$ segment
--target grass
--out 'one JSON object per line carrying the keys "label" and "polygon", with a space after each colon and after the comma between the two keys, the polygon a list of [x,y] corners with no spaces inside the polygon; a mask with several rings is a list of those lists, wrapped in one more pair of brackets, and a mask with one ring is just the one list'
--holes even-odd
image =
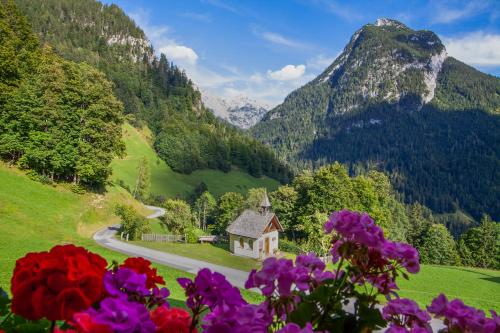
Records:
{"label": "grass", "polygon": [[[90,237],[94,232],[104,226],[119,222],[119,218],[113,214],[116,203],[125,203],[133,205],[146,216],[150,212],[134,199],[123,189],[116,187],[110,187],[105,195],[94,194],[76,195],[63,186],[54,187],[40,184],[29,179],[21,172],[14,168],[9,168],[0,162],[0,287],[8,291],[10,287],[10,279],[16,260],[29,252],[48,250],[56,244],[72,243],[83,246],[105,258],[110,262],[114,260],[121,262],[127,256],[99,247]],[[164,277],[171,292],[170,302],[176,306],[184,306],[184,293],[175,279],[183,276],[192,277],[192,275],[175,269],[155,264],[159,272]],[[244,291],[243,295],[247,300],[255,302],[258,298],[257,294]]]}
{"label": "grass", "polygon": [[[450,298],[461,298],[466,304],[486,310],[493,309],[500,312],[500,271],[471,268],[422,265],[421,271],[415,275],[411,275],[409,280],[398,279],[398,284],[401,289],[399,294],[403,297],[412,298],[422,306],[429,305],[432,299],[440,293],[444,293]],[[139,245],[179,255],[202,260],[216,264],[242,270],[249,271],[260,266],[260,262],[249,258],[244,258],[233,255],[225,248],[207,244],[157,243],[147,242],[135,242]],[[295,255],[285,254],[286,258],[293,259]]]}
{"label": "grass", "polygon": [[268,177],[255,178],[244,172],[238,170],[234,170],[228,173],[224,173],[216,170],[198,170],[188,175],[175,172],[163,161],[159,159],[154,151],[151,147],[151,132],[146,128],[139,130],[126,123],[123,130],[127,153],[126,157],[122,159],[115,159],[112,164],[113,170],[113,174],[112,179],[116,181],[120,180],[124,182],[129,188],[133,188],[137,177],[137,168],[142,157],[146,157],[149,162],[151,173],[151,193],[158,195],[163,195],[170,198],[178,197],[187,198],[194,190],[196,186],[202,182],[206,184],[210,192],[217,197],[228,191],[232,191],[242,193],[246,193],[248,189],[256,187],[266,187],[270,192],[279,186],[279,182]]}
{"label": "grass", "polygon": [[493,309],[498,312],[500,311],[500,271],[463,267],[454,267],[427,265],[422,265],[421,271],[417,275],[412,275],[408,281],[404,280],[400,280],[398,284],[401,288],[400,295],[404,297],[412,298],[421,305],[426,305],[430,304],[431,300],[440,293],[444,293],[450,298],[461,298],[466,304],[486,310]]}
{"label": "grass", "polygon": [[260,262],[254,259],[237,256],[234,255],[229,252],[227,247],[208,244],[161,243],[162,242],[149,242],[135,241],[134,244],[178,255],[208,262],[219,265],[241,270],[248,271],[260,267]]}
{"label": "grass", "polygon": [[[16,260],[29,252],[46,250],[56,244],[73,243],[84,246],[106,258],[109,262],[113,260],[122,261],[126,256],[104,249],[96,244],[89,238],[95,231],[104,226],[118,222],[118,218],[113,214],[115,203],[126,203],[134,205],[145,215],[149,213],[123,189],[116,187],[110,187],[105,195],[94,194],[76,195],[63,186],[52,187],[32,181],[16,169],[7,167],[0,163],[0,287],[9,290],[11,272]],[[429,304],[432,298],[442,292],[451,297],[460,297],[467,304],[486,310],[491,308],[500,312],[500,271],[466,268],[423,265],[420,273],[412,276],[409,281],[400,280],[401,296],[413,298],[422,305]],[[157,247],[162,250],[248,271],[258,265],[257,261],[234,256],[225,250],[208,244],[168,244],[146,243],[147,247]],[[172,304],[181,306],[184,298],[182,290],[174,280],[178,277],[191,275],[184,272],[156,264],[160,274],[164,276],[168,286],[172,293]],[[252,293],[244,292],[245,297],[250,301],[258,301],[258,296]]]}

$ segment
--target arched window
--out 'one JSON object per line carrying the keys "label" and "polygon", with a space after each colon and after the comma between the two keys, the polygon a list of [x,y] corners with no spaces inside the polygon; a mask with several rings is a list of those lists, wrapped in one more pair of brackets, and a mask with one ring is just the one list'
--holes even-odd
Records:
{"label": "arched window", "polygon": [[239,239],[240,247],[243,248],[244,248],[244,239],[242,238]]}

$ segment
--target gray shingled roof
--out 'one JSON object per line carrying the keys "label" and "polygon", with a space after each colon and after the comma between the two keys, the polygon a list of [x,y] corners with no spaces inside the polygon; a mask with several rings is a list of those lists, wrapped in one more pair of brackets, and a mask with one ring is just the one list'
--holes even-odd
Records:
{"label": "gray shingled roof", "polygon": [[266,227],[268,226],[275,214],[270,212],[266,214],[262,214],[253,210],[247,209],[233,222],[227,227],[226,231],[231,234],[235,234],[241,236],[253,238],[257,239],[262,235]]}

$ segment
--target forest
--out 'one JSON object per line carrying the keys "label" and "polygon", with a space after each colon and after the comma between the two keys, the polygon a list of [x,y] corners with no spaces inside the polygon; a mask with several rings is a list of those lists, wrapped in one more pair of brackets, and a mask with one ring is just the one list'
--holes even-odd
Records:
{"label": "forest", "polygon": [[132,124],[140,127],[144,123],[150,127],[154,134],[154,146],[159,156],[177,172],[189,173],[195,170],[209,168],[227,171],[234,167],[244,170],[257,178],[264,174],[283,182],[289,181],[292,175],[287,166],[276,158],[272,150],[234,127],[218,119],[202,105],[199,92],[183,71],[171,62],[162,54],[156,56],[154,51],[143,31],[116,5],[107,5],[91,0],[54,0],[34,2],[27,0],[15,0],[20,9],[29,19],[42,44],[48,43],[60,57],[77,62],[85,62],[103,72],[112,83],[115,96],[123,103],[123,112]]}

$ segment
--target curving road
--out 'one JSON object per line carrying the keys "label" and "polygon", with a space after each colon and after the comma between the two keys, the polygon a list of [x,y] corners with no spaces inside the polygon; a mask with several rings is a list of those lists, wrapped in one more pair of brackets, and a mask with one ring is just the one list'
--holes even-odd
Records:
{"label": "curving road", "polygon": [[[111,250],[131,256],[138,256],[143,257],[151,261],[194,274],[203,268],[207,268],[225,275],[228,280],[234,285],[243,288],[249,273],[244,271],[234,269],[202,261],[151,249],[135,245],[115,239],[115,237],[120,225],[114,225],[100,230],[94,234],[93,239],[100,245]],[[165,209],[153,206],[145,206],[154,212],[146,218],[150,219],[159,217],[165,214]]]}
{"label": "curving road", "polygon": [[[234,285],[243,289],[249,273],[247,272],[226,267],[210,263],[168,253],[147,248],[120,241],[114,237],[119,229],[119,225],[114,225],[100,230],[94,234],[93,239],[100,245],[111,250],[131,256],[139,256],[147,259],[153,262],[175,268],[195,275],[201,268],[207,268],[225,275],[228,280]],[[160,217],[165,214],[165,209],[153,206],[145,206],[154,212],[150,215],[146,217],[150,219]],[[432,319],[431,324],[432,328],[435,332],[444,327],[442,321],[436,319]],[[351,310],[352,304],[350,304],[346,307]]]}

